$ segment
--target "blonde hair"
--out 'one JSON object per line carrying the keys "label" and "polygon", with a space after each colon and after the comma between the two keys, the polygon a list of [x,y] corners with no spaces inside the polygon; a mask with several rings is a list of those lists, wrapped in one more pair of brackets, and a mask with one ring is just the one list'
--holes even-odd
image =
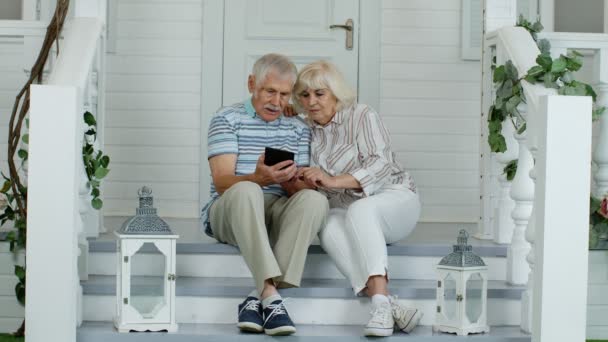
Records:
{"label": "blonde hair", "polygon": [[347,83],[342,74],[335,65],[330,62],[324,60],[320,60],[309,64],[302,68],[298,76],[294,86],[293,97],[293,101],[299,112],[304,112],[303,107],[299,99],[300,94],[307,89],[322,89],[326,88],[330,90],[337,99],[336,110],[340,111],[352,105],[356,100],[356,95],[352,88]]}

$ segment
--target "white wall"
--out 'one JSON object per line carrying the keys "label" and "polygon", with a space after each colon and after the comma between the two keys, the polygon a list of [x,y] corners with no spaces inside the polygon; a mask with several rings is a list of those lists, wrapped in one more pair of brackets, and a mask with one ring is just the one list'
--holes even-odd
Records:
{"label": "white wall", "polygon": [[589,256],[589,275],[588,294],[587,317],[587,338],[592,339],[608,339],[608,251],[590,251]]}
{"label": "white wall", "polygon": [[21,14],[22,0],[2,0],[0,3],[0,20],[17,20],[21,19]]}
{"label": "white wall", "polygon": [[23,71],[21,61],[22,58],[23,44],[22,40],[13,38],[0,38],[0,170],[6,175],[8,175],[7,153],[8,127],[10,117],[14,101],[16,96],[23,85],[27,80],[26,75]]}
{"label": "white wall", "polygon": [[[24,308],[20,305],[15,296],[14,288],[18,281],[14,274],[14,264],[17,258],[9,251],[9,244],[5,242],[0,242],[0,333],[13,332],[18,329],[24,317]],[[18,257],[19,264],[23,264],[23,254]]]}
{"label": "white wall", "polygon": [[160,216],[197,217],[199,212],[199,189],[198,185],[200,153],[199,149],[201,36],[202,0],[182,0],[178,2],[170,0],[119,0],[117,10],[117,26],[109,28],[116,30],[116,52],[107,56],[106,149],[111,158],[111,170],[105,189],[105,215],[133,215],[136,204],[136,190],[143,185],[151,185]]}
{"label": "white wall", "polygon": [[479,216],[478,169],[480,94],[480,63],[476,61],[464,61],[460,59],[460,1],[448,0],[427,1],[423,0],[383,0],[382,59],[380,114],[392,134],[395,151],[399,160],[410,171],[419,187],[423,204],[422,219],[426,221],[475,222]]}

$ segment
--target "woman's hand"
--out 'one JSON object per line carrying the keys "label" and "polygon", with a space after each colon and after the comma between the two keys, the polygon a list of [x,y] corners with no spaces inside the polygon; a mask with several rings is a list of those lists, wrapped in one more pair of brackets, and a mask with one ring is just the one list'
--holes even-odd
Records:
{"label": "woman's hand", "polygon": [[306,184],[312,187],[321,187],[330,189],[335,187],[335,178],[330,176],[323,171],[319,168],[313,167],[304,167],[298,170],[298,178],[303,180]]}
{"label": "woman's hand", "polygon": [[293,117],[298,115],[298,114],[295,108],[292,104],[287,104],[284,109],[283,112],[284,116],[289,117]]}

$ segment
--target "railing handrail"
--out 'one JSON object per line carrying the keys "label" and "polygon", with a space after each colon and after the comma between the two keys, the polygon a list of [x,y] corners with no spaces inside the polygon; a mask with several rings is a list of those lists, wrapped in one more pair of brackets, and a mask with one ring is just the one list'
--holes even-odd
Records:
{"label": "railing handrail", "polygon": [[98,18],[76,18],[69,20],[66,24],[63,43],[55,67],[48,80],[48,84],[53,85],[73,85],[81,88],[85,86],[95,55],[97,48],[98,37],[102,34],[103,24]]}
{"label": "railing handrail", "polygon": [[539,38],[548,39],[553,47],[561,47],[579,49],[595,49],[608,48],[608,34],[602,33],[587,33],[565,32],[543,32],[539,34]]}
{"label": "railing handrail", "polygon": [[[536,43],[532,38],[528,31],[520,27],[504,27],[488,34],[486,41],[486,45],[495,45],[499,39],[507,57],[513,64],[517,70],[519,78],[524,76],[531,67],[537,65],[536,59],[540,52]],[[526,99],[527,106],[532,107],[527,111],[535,113],[539,105],[540,97],[546,95],[556,95],[557,91],[552,88],[547,88],[541,84],[532,84],[524,80],[521,83]]]}

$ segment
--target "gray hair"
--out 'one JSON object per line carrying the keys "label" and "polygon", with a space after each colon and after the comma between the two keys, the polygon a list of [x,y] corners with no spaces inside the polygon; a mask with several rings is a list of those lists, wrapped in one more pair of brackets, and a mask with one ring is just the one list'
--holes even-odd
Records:
{"label": "gray hair", "polygon": [[336,111],[340,111],[351,106],[356,100],[356,95],[353,89],[347,83],[342,74],[335,65],[328,61],[320,60],[305,66],[299,73],[293,92],[293,101],[300,112],[303,108],[299,100],[300,94],[307,89],[321,89],[326,88],[330,90],[337,99]]}
{"label": "gray hair", "polygon": [[252,70],[252,75],[255,77],[256,87],[266,80],[265,79],[270,71],[275,71],[279,77],[284,78],[289,77],[292,81],[292,86],[295,82],[297,77],[297,69],[293,62],[287,57],[283,55],[272,53],[263,56],[256,61]]}

